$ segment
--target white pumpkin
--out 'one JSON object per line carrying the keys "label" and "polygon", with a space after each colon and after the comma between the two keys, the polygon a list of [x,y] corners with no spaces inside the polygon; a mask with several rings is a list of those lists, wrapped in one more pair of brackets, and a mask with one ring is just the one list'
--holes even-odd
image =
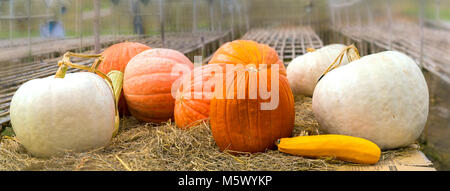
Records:
{"label": "white pumpkin", "polygon": [[391,149],[406,146],[414,142],[420,135],[424,128],[428,116],[429,98],[427,84],[421,71],[414,61],[405,54],[394,51],[387,51],[363,57],[344,66],[339,67],[329,72],[320,80],[315,89],[312,103],[315,116],[319,123],[321,129],[328,133],[341,134],[365,138],[374,142],[383,149]]}
{"label": "white pumpkin", "polygon": [[[312,96],[316,85],[317,81],[323,73],[333,62],[339,55],[343,51],[346,46],[341,44],[330,44],[332,45],[325,46],[317,50],[305,54],[296,58],[290,62],[287,68],[287,77],[294,95],[299,95]],[[342,60],[341,65],[344,65],[348,63],[347,57],[345,55]]]}
{"label": "white pumpkin", "polygon": [[11,102],[10,111],[11,122],[15,133],[21,144],[32,154],[36,156],[46,157],[58,154],[65,151],[73,151],[80,152],[107,145],[112,137],[114,129],[115,117],[115,105],[113,93],[106,81],[94,73],[85,72],[66,74],[64,78],[54,78],[54,76],[29,81],[22,85],[14,95]]}

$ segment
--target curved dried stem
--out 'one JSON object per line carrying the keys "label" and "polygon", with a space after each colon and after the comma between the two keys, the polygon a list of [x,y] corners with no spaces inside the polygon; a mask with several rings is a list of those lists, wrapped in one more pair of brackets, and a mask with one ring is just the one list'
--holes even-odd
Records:
{"label": "curved dried stem", "polygon": [[360,59],[360,55],[358,50],[355,45],[351,44],[353,45],[346,46],[337,57],[333,62],[325,71],[320,77],[318,80],[319,81],[329,72],[334,69],[338,67],[339,67],[342,62],[344,56],[347,55],[347,58],[349,62]]}

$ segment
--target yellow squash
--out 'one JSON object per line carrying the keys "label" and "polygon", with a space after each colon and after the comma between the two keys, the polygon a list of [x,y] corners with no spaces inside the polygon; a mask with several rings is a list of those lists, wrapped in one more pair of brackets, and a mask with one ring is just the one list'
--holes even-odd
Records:
{"label": "yellow squash", "polygon": [[280,152],[307,157],[315,158],[322,157],[334,157],[341,160],[355,163],[366,164],[374,164],[378,162],[381,152],[380,148],[374,143],[368,140],[362,138],[343,135],[335,135],[329,135],[299,136],[300,137],[286,138],[282,138],[278,140],[277,145]]}

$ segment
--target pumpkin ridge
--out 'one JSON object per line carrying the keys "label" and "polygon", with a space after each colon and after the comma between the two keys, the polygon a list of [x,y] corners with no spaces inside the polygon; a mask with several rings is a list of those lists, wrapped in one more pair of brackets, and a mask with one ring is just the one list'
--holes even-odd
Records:
{"label": "pumpkin ridge", "polygon": [[[272,135],[271,137],[281,137],[281,129],[279,129],[275,131],[273,129],[274,126],[281,126],[277,124],[277,122],[281,124],[281,122],[283,119],[282,115],[281,117],[281,112],[278,112],[280,116],[276,115],[276,111],[275,113],[274,111],[278,110],[279,104],[278,107],[276,109],[272,110],[271,109],[269,113],[270,117],[270,129],[271,127],[270,133],[271,131]],[[267,86],[270,91],[273,91],[273,88],[270,86],[269,88],[270,83],[268,82],[267,81],[268,85]],[[278,87],[279,89],[279,93],[278,91],[279,97],[281,97],[280,92],[283,90]],[[270,102],[273,98],[271,97],[267,100]],[[271,77],[268,73],[268,81]],[[276,80],[282,81],[280,80],[281,76]]]}
{"label": "pumpkin ridge", "polygon": [[224,109],[223,113],[224,121],[225,122],[224,126],[227,132],[227,136],[230,141],[229,140],[229,145],[222,145],[226,148],[231,148],[233,144],[232,137],[230,133],[231,132],[229,123],[228,122],[228,117],[227,113],[229,106],[229,101],[226,96],[228,96],[230,89],[227,87],[231,85],[227,84],[225,78],[225,82],[223,82],[227,85],[223,86],[226,88],[224,92],[225,92],[225,97],[221,98],[223,99],[218,99],[223,101]]}
{"label": "pumpkin ridge", "polygon": [[[284,96],[285,97],[289,99],[290,101],[290,97],[288,93],[287,92],[287,88],[283,86],[279,86],[279,91],[282,92],[283,92]],[[284,137],[282,133],[283,133],[282,131],[278,131],[279,133],[279,137]],[[287,108],[280,108],[280,103],[277,108],[278,109],[283,110]],[[280,118],[283,119],[287,119],[284,116],[284,115],[279,114],[281,115]],[[283,81],[283,77],[280,77],[279,81],[280,80],[281,83]],[[288,83],[287,81],[286,83]],[[295,117],[295,114],[294,115]]]}
{"label": "pumpkin ridge", "polygon": [[[166,75],[170,75],[172,77],[171,73],[159,72],[155,72],[157,73],[143,73],[138,75],[132,76],[127,78],[126,81],[131,80],[137,77],[149,76],[154,75],[162,75],[162,74]],[[175,77],[177,76],[172,76]]]}
{"label": "pumpkin ridge", "polygon": [[[255,112],[256,118],[255,116],[256,125],[251,125],[251,128],[256,128],[256,132],[257,138],[254,140],[258,143],[256,144],[258,147],[262,146],[261,135],[260,128],[258,128],[259,126],[258,117],[259,119],[259,112]],[[250,106],[250,102],[248,102],[247,105],[248,108],[252,107]],[[248,116],[251,116],[250,110],[246,110],[248,111]],[[251,122],[250,122],[250,124],[255,124]]]}
{"label": "pumpkin ridge", "polygon": [[[248,64],[242,60],[242,58],[234,56],[233,54],[225,51],[221,51],[224,52],[221,54],[228,56],[226,57],[230,57],[238,61],[244,65]],[[214,64],[217,64],[222,65],[226,63],[220,63],[223,62],[219,60],[219,61],[216,61],[216,59],[214,59]],[[235,65],[237,64],[232,64]],[[220,62],[218,63],[216,62]]]}
{"label": "pumpkin ridge", "polygon": [[[260,50],[261,52],[260,45],[261,44],[256,43],[254,46],[254,47],[247,46],[243,46],[242,44],[240,45],[244,47],[242,48],[248,53],[246,54],[250,59],[251,57],[251,62],[255,62],[253,63],[248,63],[250,64],[254,64],[255,66],[255,67],[259,68],[262,60],[261,59],[261,55]],[[255,48],[254,49],[254,50],[251,49]],[[251,56],[248,56],[249,55]]]}
{"label": "pumpkin ridge", "polygon": [[174,64],[189,65],[187,64],[186,63],[181,61],[182,60],[178,60],[177,58],[168,57],[170,58],[163,57],[160,55],[155,55],[151,57],[145,57],[145,59],[152,60],[156,59],[165,60],[173,62],[173,63],[170,64]]}
{"label": "pumpkin ridge", "polygon": [[200,112],[196,110],[192,107],[186,104],[185,105],[185,101],[184,103],[183,110],[182,110],[184,113],[184,110],[188,110],[188,115],[191,116],[193,116],[189,114],[194,113],[195,113],[202,116],[207,117],[205,116]]}
{"label": "pumpkin ridge", "polygon": [[[150,57],[152,58],[147,57],[143,57],[143,58],[135,56],[130,62],[133,61],[135,62],[140,61],[147,63],[151,63],[150,64],[145,64],[146,67],[150,67],[145,69],[155,69],[157,65],[158,66],[162,66],[167,67],[157,72],[161,72],[163,71],[169,67],[173,67],[178,64],[185,65],[185,64],[174,62],[173,60],[164,58],[160,58]],[[131,66],[128,72],[133,71],[131,72],[136,72],[137,68],[131,68]],[[139,72],[143,73],[147,72],[144,70],[141,70],[137,71],[139,74]],[[161,62],[162,60],[164,64],[160,64]],[[152,63],[153,62],[158,62],[156,63]],[[169,72],[168,70],[167,72]]]}
{"label": "pumpkin ridge", "polygon": [[[225,136],[229,141],[226,141],[230,143],[227,145],[222,144],[224,142],[219,142],[220,144],[218,144],[219,148],[222,150],[229,149],[232,144],[232,140],[231,138],[229,126],[227,116],[228,104],[229,104],[227,99],[218,99],[214,98],[214,102],[216,113],[219,113],[220,118],[217,119],[223,119],[219,121],[224,123],[223,124],[219,123],[215,125],[213,129],[220,132],[219,134],[215,134],[215,136],[218,136],[218,138],[221,138],[221,136]],[[220,131],[220,129],[224,129],[226,132],[226,134],[221,133]],[[224,106],[222,107],[217,107],[219,104]],[[225,95],[226,97],[226,93],[224,90]],[[213,138],[216,139],[218,139],[217,138]]]}
{"label": "pumpkin ridge", "polygon": [[[245,41],[238,41],[234,44],[237,48],[238,46],[244,54],[244,56],[242,57],[249,59],[249,62],[245,62],[245,65],[250,64],[252,64],[250,63],[255,60],[252,59],[257,57],[258,56],[251,57],[255,54],[252,54],[250,50],[247,49],[251,46],[245,46],[241,44],[244,43],[244,42]],[[245,43],[249,43],[247,42],[245,42]],[[256,46],[258,45],[253,45]],[[256,51],[255,52],[256,54]]]}
{"label": "pumpkin ridge", "polygon": [[[230,139],[229,144],[230,145],[224,145],[227,146],[223,149],[228,148],[232,148],[233,143],[233,139],[231,139],[230,129],[229,124],[227,121],[228,121],[227,118],[227,112],[225,111],[224,114],[225,127],[227,131],[227,134],[229,141]],[[229,110],[228,109],[228,100],[226,99],[224,99],[225,103],[225,110]]]}
{"label": "pumpkin ridge", "polygon": [[[250,130],[249,134],[253,134],[253,132],[251,132],[251,129],[254,129],[252,123],[251,119],[251,115],[248,113],[250,112],[249,107],[250,101],[248,100],[246,100],[247,104],[245,104],[245,108],[246,110],[245,114],[247,119],[248,126],[247,124],[249,130]],[[249,88],[250,79],[249,75],[246,75],[244,79],[245,79],[246,87],[247,91]],[[259,144],[257,144],[258,140],[253,139],[250,139],[250,143],[251,142],[253,141],[257,143],[255,144],[250,144],[253,145],[257,145],[258,148]],[[246,93],[248,98],[250,98],[250,93],[248,90]],[[249,71],[248,73],[250,73]]]}
{"label": "pumpkin ridge", "polygon": [[[151,51],[145,56],[140,56],[144,59],[165,59],[174,61],[178,64],[182,64],[184,65],[187,63],[191,63],[191,62],[185,55],[177,51],[171,49],[157,48],[155,49],[151,49],[146,51]],[[160,53],[164,51],[170,52],[170,54],[169,56],[166,52],[166,54],[162,54]],[[187,58],[180,58],[182,57],[186,57]],[[171,54],[175,54],[173,55],[171,55]]]}
{"label": "pumpkin ridge", "polygon": [[[184,65],[190,66],[189,64],[182,62],[179,60],[175,58],[170,57],[168,58],[163,57],[158,55],[150,55],[153,57],[149,57],[148,55],[143,56],[139,55],[136,56],[131,59],[134,60],[143,60],[148,63],[148,62],[155,61],[163,60],[173,65],[179,64]],[[152,50],[154,49],[150,49],[148,50]],[[158,65],[162,65],[164,64],[160,64]],[[156,64],[158,64],[157,62]],[[131,63],[131,60],[130,61]]]}
{"label": "pumpkin ridge", "polygon": [[[238,132],[243,132],[243,134],[238,134],[239,137],[241,137],[241,139],[236,139],[241,141],[242,144],[238,144],[241,145],[249,145],[248,141],[247,136],[250,132],[247,131],[248,127],[248,121],[243,120],[241,119],[245,119],[245,114],[241,112],[241,111],[243,107],[240,105],[243,105],[239,102],[245,102],[245,100],[241,100],[237,98],[238,94],[239,93],[236,93],[236,97],[234,97],[233,101],[236,100],[238,106],[237,107],[237,116],[238,120],[242,122],[238,127],[237,125],[238,130],[234,130]],[[234,91],[237,92],[240,90],[237,88],[241,86],[243,81],[245,82],[245,75],[244,73],[244,77],[240,76],[236,77],[235,81],[236,86]],[[235,146],[232,145],[233,148],[236,149]]]}
{"label": "pumpkin ridge", "polygon": [[[226,84],[226,92],[225,90],[226,94],[225,97],[223,99],[227,100],[228,99],[228,95],[231,94],[232,89],[233,91],[233,98],[234,98],[238,95],[234,92],[236,89],[235,85],[236,79],[238,75],[237,73],[233,71],[231,74],[227,74],[224,80],[225,80],[225,84],[227,82],[227,78],[229,77],[233,77],[233,79],[231,80],[229,80],[229,84]],[[232,86],[233,88],[230,87]]]}
{"label": "pumpkin ridge", "polygon": [[[258,131],[259,135],[264,135],[264,129],[260,127],[263,125],[261,124],[260,117],[264,117],[264,113],[260,110],[261,108],[261,104],[259,103],[259,99],[258,97],[258,102],[256,108],[257,106],[257,111],[255,112],[257,117],[256,120],[256,128],[258,128]],[[264,146],[263,136],[260,136],[259,139],[260,143],[258,144]],[[258,87],[259,85],[259,81],[261,81],[261,77],[260,79],[259,74],[258,72]]]}
{"label": "pumpkin ridge", "polygon": [[[187,113],[188,114],[182,116],[189,119],[191,120],[189,121],[194,121],[207,120],[209,117],[206,116],[201,113],[190,107],[183,107],[182,113],[183,111],[183,113]],[[202,117],[201,119],[197,119],[198,117],[196,116],[200,116]],[[193,115],[193,113],[195,113],[198,115]],[[190,125],[188,124],[187,124],[185,125]],[[184,111],[187,110],[189,111]]]}
{"label": "pumpkin ridge", "polygon": [[[256,119],[256,124],[255,128],[257,128],[257,133],[258,139],[257,137],[258,143],[259,146],[263,146],[263,141],[261,135],[262,135],[260,126],[259,120],[260,114],[259,109],[257,109],[256,113],[255,111],[256,116],[255,121]],[[259,73],[257,73],[257,78],[256,82],[258,85],[259,88],[259,83],[260,79],[259,77]],[[257,96],[259,96],[258,94]],[[258,97],[257,99],[259,99]]]}
{"label": "pumpkin ridge", "polygon": [[[193,109],[194,107],[193,108],[194,104],[192,103],[189,102],[191,101],[186,101],[186,100],[182,103],[185,107],[186,106]],[[199,104],[201,105],[201,109],[208,110],[205,103],[200,102],[195,104]],[[196,110],[195,111],[197,112],[201,114],[202,114],[202,113]]]}
{"label": "pumpkin ridge", "polygon": [[[151,79],[145,82],[144,82],[138,80],[134,80],[126,83],[132,84],[128,87],[125,88],[125,93],[129,95],[137,95],[152,94],[169,93],[167,94],[172,93],[172,87],[163,84],[168,83],[171,81],[169,80],[162,81],[160,77],[156,79]],[[151,86],[148,84],[156,84],[158,85]],[[163,76],[161,77],[165,77],[167,76]]]}
{"label": "pumpkin ridge", "polygon": [[[167,57],[167,58],[162,56],[162,55],[158,54],[154,55],[152,55],[152,57],[157,58],[169,59],[177,61],[178,64],[181,64],[186,65],[186,63],[191,63],[190,59],[186,57],[187,56],[182,53],[174,50],[169,49],[165,49],[168,50],[172,53],[177,55],[180,57],[171,56]],[[160,48],[160,50],[166,50],[161,48]],[[165,56],[167,56],[168,55],[163,55]]]}
{"label": "pumpkin ridge", "polygon": [[[194,110],[190,108],[182,108],[184,109],[183,112],[188,114],[182,117],[186,118],[184,119],[189,119],[191,121],[198,121],[193,119],[197,116],[196,115],[194,115],[199,113]],[[204,117],[202,117],[202,119],[207,119]],[[201,120],[200,118],[199,120]],[[185,125],[187,125],[186,123]]]}
{"label": "pumpkin ridge", "polygon": [[[264,44],[260,44],[261,48],[262,55],[261,60],[262,64],[266,64],[268,69],[270,69],[274,64],[278,64],[279,59],[278,54],[274,49]],[[273,61],[275,63],[270,63],[270,65],[266,62],[271,62]],[[270,54],[271,53],[273,54]]]}

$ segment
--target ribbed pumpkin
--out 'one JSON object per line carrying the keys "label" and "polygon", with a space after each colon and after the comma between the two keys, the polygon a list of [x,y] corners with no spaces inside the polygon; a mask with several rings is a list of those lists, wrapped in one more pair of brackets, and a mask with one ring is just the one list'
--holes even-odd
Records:
{"label": "ribbed pumpkin", "polygon": [[274,64],[278,64],[280,74],[286,76],[286,70],[283,63],[279,58],[277,52],[272,48],[266,45],[257,43],[253,41],[247,40],[234,40],[236,41],[229,42],[220,47],[214,54],[208,64],[230,64],[235,65],[240,64],[244,65],[253,64],[258,68],[260,67],[260,64],[264,64],[268,65],[267,68]]}
{"label": "ribbed pumpkin", "polygon": [[132,115],[140,121],[149,122],[163,122],[173,118],[175,98],[172,95],[172,86],[184,74],[188,74],[193,68],[192,62],[183,54],[175,50],[167,49],[150,49],[139,54],[132,58],[128,64],[125,71],[123,88],[128,107]]}
{"label": "ribbed pumpkin", "polygon": [[182,128],[188,128],[197,124],[204,120],[209,119],[210,105],[210,100],[212,96],[214,89],[215,85],[214,76],[220,67],[214,64],[211,64],[196,68],[188,75],[184,75],[180,83],[180,85],[176,95],[175,108],[174,112],[175,120],[177,127]]}
{"label": "ribbed pumpkin", "polygon": [[[98,70],[103,73],[106,74],[113,70],[117,70],[123,72],[124,72],[126,67],[128,63],[133,57],[142,52],[151,48],[141,43],[133,42],[122,42],[124,43],[119,43],[111,46],[106,49],[102,54],[104,61],[99,65]],[[129,113],[126,102],[124,98],[123,91],[119,101],[119,111],[121,115],[129,115]]]}
{"label": "ribbed pumpkin", "polygon": [[[235,73],[227,70],[221,85],[226,88],[222,92],[216,83],[214,95],[211,101],[210,110],[210,121],[212,133],[216,143],[221,150],[227,150],[243,152],[261,152],[267,149],[273,149],[275,141],[282,137],[290,137],[294,124],[294,99],[286,77],[285,69],[275,50],[267,46],[251,41],[238,40],[223,45],[215,54],[209,64],[229,64],[243,67],[237,67],[233,70],[240,72],[244,72],[245,75]],[[256,99],[251,97],[250,91],[253,91],[250,87],[256,80],[258,89],[260,85],[267,86],[266,91],[270,92],[278,88],[278,97],[274,97],[262,100],[260,92],[256,93]],[[261,103],[274,101],[270,99],[278,99],[278,105],[271,110],[263,110]],[[272,84],[272,75],[277,73],[271,72],[278,72],[278,83]],[[244,89],[245,95],[244,99],[238,98],[238,94]],[[266,69],[259,68],[260,64],[267,64]],[[273,69],[274,64],[280,66],[278,71]],[[267,72],[267,79],[262,78],[263,72]],[[234,90],[229,89],[234,86]]]}

